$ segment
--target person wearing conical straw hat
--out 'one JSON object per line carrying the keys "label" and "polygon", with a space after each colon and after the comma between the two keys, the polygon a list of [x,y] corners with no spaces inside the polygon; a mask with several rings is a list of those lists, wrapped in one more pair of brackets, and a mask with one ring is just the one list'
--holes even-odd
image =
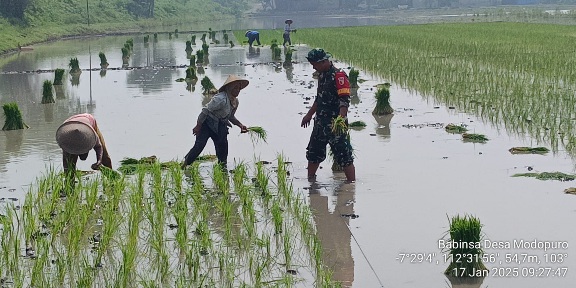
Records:
{"label": "person wearing conical straw hat", "polygon": [[245,37],[249,38],[248,39],[249,47],[252,47],[253,42],[256,41],[258,46],[262,46],[259,36],[259,32],[254,30],[249,30],[245,32]]}
{"label": "person wearing conical straw hat", "polygon": [[218,160],[225,168],[228,154],[228,142],[227,138],[228,132],[228,128],[234,125],[238,126],[242,133],[248,132],[247,127],[240,122],[235,116],[239,103],[237,98],[241,90],[245,88],[250,82],[235,75],[230,75],[219,89],[218,92],[202,110],[192,131],[196,137],[195,144],[186,155],[181,167],[184,168],[194,162],[203,150],[209,138],[213,140]]}
{"label": "person wearing conical straw hat", "polygon": [[296,32],[296,29],[291,29],[291,25],[293,22],[294,21],[290,19],[286,19],[285,21],[285,25],[284,29],[283,38],[284,39],[283,46],[286,46],[286,43],[288,43],[288,45],[292,45],[290,35],[291,32]]}
{"label": "person wearing conical straw hat", "polygon": [[78,157],[83,161],[87,159],[89,152],[93,149],[96,153],[96,162],[90,166],[94,170],[98,170],[102,165],[112,169],[112,163],[101,132],[98,127],[97,122],[93,115],[85,113],[71,116],[60,125],[56,132],[56,140],[63,153],[63,167],[65,172],[73,172],[67,174],[72,175],[76,168]]}

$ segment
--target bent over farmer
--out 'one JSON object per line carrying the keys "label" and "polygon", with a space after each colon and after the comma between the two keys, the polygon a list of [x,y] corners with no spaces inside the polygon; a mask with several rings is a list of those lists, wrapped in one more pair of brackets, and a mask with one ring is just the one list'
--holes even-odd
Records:
{"label": "bent over farmer", "polygon": [[307,149],[306,157],[308,161],[308,177],[312,179],[316,176],[316,172],[321,162],[325,160],[326,156],[326,146],[330,144],[336,163],[342,167],[348,181],[355,181],[355,169],[350,141],[346,133],[342,133],[337,135],[332,132],[332,121],[339,115],[346,119],[350,100],[350,85],[347,76],[345,72],[335,67],[329,59],[331,55],[320,48],[315,48],[308,53],[307,58],[311,65],[319,74],[317,92],[314,103],[302,120],[301,127],[307,127],[315,114],[313,129]]}
{"label": "bent over farmer", "polygon": [[96,153],[96,162],[90,166],[94,170],[98,170],[102,165],[112,169],[112,163],[105,144],[104,139],[98,127],[96,120],[93,115],[86,113],[74,115],[65,120],[63,124],[58,127],[56,134],[56,140],[63,153],[63,167],[65,172],[69,175],[73,175],[76,168],[78,157],[83,161],[87,159],[89,151],[93,149]]}

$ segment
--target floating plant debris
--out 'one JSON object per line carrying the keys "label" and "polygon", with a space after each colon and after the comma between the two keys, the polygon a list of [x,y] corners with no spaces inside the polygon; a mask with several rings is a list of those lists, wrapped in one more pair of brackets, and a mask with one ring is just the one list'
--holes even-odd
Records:
{"label": "floating plant debris", "polygon": [[465,126],[464,124],[457,125],[455,124],[450,123],[445,126],[445,130],[450,133],[455,133],[459,134],[467,132],[468,130]]}
{"label": "floating plant debris", "polygon": [[512,175],[512,177],[531,177],[535,178],[539,180],[552,180],[567,181],[571,181],[576,179],[576,175],[567,174],[560,172],[545,172],[537,173],[532,172],[528,173],[521,173]]}
{"label": "floating plant debris", "polygon": [[544,154],[549,152],[549,149],[545,147],[514,147],[509,149],[509,152],[513,154]]}
{"label": "floating plant debris", "polygon": [[481,134],[467,133],[463,133],[462,136],[463,140],[473,142],[485,142],[489,140],[486,136]]}

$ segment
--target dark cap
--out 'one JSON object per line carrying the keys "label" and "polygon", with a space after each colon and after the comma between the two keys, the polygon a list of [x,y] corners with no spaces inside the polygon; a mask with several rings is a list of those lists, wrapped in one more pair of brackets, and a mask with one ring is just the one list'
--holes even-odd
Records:
{"label": "dark cap", "polygon": [[315,48],[311,50],[306,57],[307,58],[309,62],[320,62],[324,60],[329,59],[331,56],[332,55],[326,52],[321,48]]}

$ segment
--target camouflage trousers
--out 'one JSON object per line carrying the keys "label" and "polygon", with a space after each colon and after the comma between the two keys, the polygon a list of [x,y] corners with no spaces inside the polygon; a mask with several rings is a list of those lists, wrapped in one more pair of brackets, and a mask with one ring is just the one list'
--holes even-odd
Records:
{"label": "camouflage trousers", "polygon": [[340,167],[345,167],[353,163],[353,151],[348,134],[335,135],[332,131],[330,124],[324,124],[318,121],[315,121],[313,129],[308,146],[307,147],[306,157],[309,162],[316,163],[320,163],[326,159],[326,148],[329,144],[333,154],[334,160]]}

